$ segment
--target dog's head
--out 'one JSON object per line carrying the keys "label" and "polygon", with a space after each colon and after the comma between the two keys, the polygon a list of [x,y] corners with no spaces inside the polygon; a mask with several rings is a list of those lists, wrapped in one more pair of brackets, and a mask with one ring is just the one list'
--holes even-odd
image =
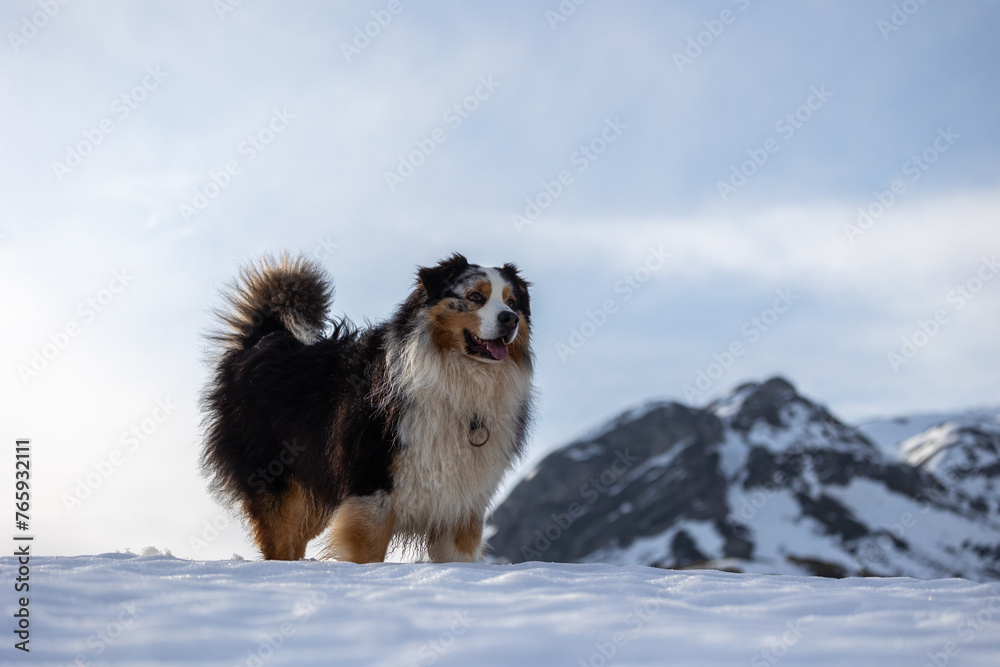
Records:
{"label": "dog's head", "polygon": [[417,280],[426,298],[432,341],[440,348],[459,352],[474,360],[490,363],[499,363],[509,360],[514,363],[520,363],[527,349],[530,329],[529,283],[520,277],[517,267],[512,264],[505,264],[501,267],[484,267],[469,263],[463,255],[456,254],[433,267],[419,268]]}

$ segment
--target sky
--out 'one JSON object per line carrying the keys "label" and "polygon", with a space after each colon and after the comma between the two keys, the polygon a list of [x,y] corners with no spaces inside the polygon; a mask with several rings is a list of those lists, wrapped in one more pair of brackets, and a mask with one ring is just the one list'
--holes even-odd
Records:
{"label": "sky", "polygon": [[[205,336],[222,289],[242,264],[266,253],[304,253],[323,265],[337,285],[334,313],[361,324],[386,318],[410,290],[416,270],[456,251],[483,265],[517,262],[531,287],[539,414],[525,465],[630,407],[658,398],[702,405],[739,384],[780,374],[845,420],[999,404],[1000,224],[1000,48],[995,39],[1000,7],[990,2],[799,1],[434,3],[415,1],[265,3],[233,0],[135,3],[11,0],[0,9],[0,287],[7,316],[0,338],[0,437],[32,439],[32,520],[37,554],[70,555],[159,546],[189,559],[255,555],[242,529],[212,499],[198,470],[201,431],[198,400],[209,370]],[[0,495],[10,497],[14,457],[8,454]]]}

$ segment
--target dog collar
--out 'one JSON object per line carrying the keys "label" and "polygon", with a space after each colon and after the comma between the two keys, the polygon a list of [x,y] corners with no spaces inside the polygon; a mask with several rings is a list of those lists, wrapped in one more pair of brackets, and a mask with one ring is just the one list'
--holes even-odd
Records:
{"label": "dog collar", "polygon": [[471,445],[478,448],[484,446],[490,438],[490,432],[482,419],[478,414],[474,414],[471,421],[470,420],[468,439]]}

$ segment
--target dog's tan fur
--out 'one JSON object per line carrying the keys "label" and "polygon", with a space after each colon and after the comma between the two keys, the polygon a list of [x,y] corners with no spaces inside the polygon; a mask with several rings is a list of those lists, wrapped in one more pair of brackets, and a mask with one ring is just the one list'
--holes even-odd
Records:
{"label": "dog's tan fur", "polygon": [[465,347],[464,329],[474,331],[478,328],[479,316],[475,311],[458,312],[448,309],[445,304],[439,304],[430,309],[430,317],[431,335],[434,345],[443,350],[460,351]]}
{"label": "dog's tan fur", "polygon": [[244,511],[248,519],[253,537],[265,558],[280,560],[297,560],[304,557],[308,542],[322,532],[330,517],[299,484],[292,480],[287,491],[280,497],[269,495],[255,498],[245,504]]}
{"label": "dog's tan fur", "polygon": [[324,557],[360,563],[383,562],[395,528],[395,516],[384,494],[377,494],[373,496],[363,497],[352,496],[343,500],[335,511],[330,527]]}

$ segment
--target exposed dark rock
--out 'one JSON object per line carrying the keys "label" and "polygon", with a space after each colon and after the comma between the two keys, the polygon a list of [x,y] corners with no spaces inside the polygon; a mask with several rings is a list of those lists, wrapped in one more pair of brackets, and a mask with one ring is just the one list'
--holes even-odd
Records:
{"label": "exposed dark rock", "polygon": [[727,558],[736,558],[746,560],[753,560],[754,545],[751,534],[745,526],[732,522],[716,523],[716,530],[722,536],[725,541],[722,555]]}
{"label": "exposed dark rock", "polygon": [[789,562],[799,566],[808,571],[815,576],[830,578],[845,578],[848,574],[847,570],[838,564],[813,558],[805,558],[794,556],[787,556]]}
{"label": "exposed dark rock", "polygon": [[689,566],[695,563],[701,563],[707,561],[707,556],[699,550],[697,544],[688,532],[680,529],[671,542],[670,549],[673,562],[675,567],[684,567]]}
{"label": "exposed dark rock", "polygon": [[824,527],[826,534],[839,536],[843,541],[852,541],[865,536],[870,532],[867,527],[855,519],[850,510],[833,498],[825,494],[821,494],[818,498],[814,499],[800,492],[796,497],[804,515],[814,518]]}

